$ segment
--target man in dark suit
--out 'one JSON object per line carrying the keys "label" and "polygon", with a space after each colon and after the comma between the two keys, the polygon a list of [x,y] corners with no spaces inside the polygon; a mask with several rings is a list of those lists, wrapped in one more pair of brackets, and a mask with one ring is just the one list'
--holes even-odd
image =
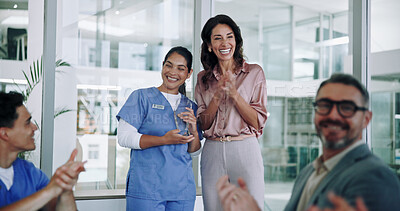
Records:
{"label": "man in dark suit", "polygon": [[368,210],[400,210],[400,187],[399,180],[393,172],[378,158],[372,154],[362,139],[363,129],[367,127],[372,117],[372,113],[368,108],[369,96],[366,88],[350,75],[342,74],[336,74],[322,83],[319,87],[314,105],[315,111],[314,124],[323,146],[323,154],[312,163],[305,167],[296,179],[290,199],[284,211],[306,210],[313,205],[322,209],[332,207],[332,192],[338,196],[345,199],[350,205],[355,206],[357,197],[362,197]]}

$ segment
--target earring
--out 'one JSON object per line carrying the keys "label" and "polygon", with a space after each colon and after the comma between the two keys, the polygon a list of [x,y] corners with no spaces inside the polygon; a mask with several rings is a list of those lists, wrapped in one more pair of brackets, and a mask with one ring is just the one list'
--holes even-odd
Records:
{"label": "earring", "polygon": [[209,46],[208,50],[211,54],[212,50]]}

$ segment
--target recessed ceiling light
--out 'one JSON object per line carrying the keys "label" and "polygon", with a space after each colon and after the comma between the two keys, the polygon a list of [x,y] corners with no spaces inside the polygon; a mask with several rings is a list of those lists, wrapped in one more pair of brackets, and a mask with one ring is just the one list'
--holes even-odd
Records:
{"label": "recessed ceiling light", "polygon": [[14,9],[18,8],[18,6],[19,5],[15,4],[13,6]]}
{"label": "recessed ceiling light", "polygon": [[97,30],[103,33],[109,34],[109,35],[121,37],[129,35],[135,33],[135,31],[133,30],[120,27],[117,27],[109,25],[102,25],[101,27],[97,28],[97,23],[95,22],[83,20],[78,22],[78,27],[81,29],[85,30],[92,31],[96,32]]}
{"label": "recessed ceiling light", "polygon": [[6,79],[0,78],[0,82],[3,83],[18,84],[27,84],[27,81],[26,80],[10,79]]}
{"label": "recessed ceiling light", "polygon": [[119,86],[103,85],[96,85],[82,84],[78,84],[77,87],[77,89],[84,89],[101,90],[121,90],[121,87]]}
{"label": "recessed ceiling light", "polygon": [[114,12],[116,13],[114,14],[119,15],[120,13],[120,11],[118,10]]}
{"label": "recessed ceiling light", "polygon": [[27,25],[28,23],[28,17],[22,16],[9,16],[9,17],[5,19],[0,23],[3,25]]}

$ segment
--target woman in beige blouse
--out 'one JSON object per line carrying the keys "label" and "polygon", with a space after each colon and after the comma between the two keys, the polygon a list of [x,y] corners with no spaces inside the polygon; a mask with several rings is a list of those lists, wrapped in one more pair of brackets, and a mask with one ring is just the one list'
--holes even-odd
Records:
{"label": "woman in beige blouse", "polygon": [[204,70],[199,73],[195,91],[195,98],[198,104],[197,112],[206,141],[202,152],[201,161],[202,191],[205,210],[213,211],[222,210],[216,188],[216,183],[221,176],[228,175],[231,182],[236,182],[240,176],[248,183],[248,188],[250,193],[256,200],[261,209],[263,208],[264,192],[264,173],[261,152],[257,138],[262,134],[267,118],[266,103],[267,105],[266,82],[263,70],[259,65],[246,63],[243,57],[243,40],[238,26],[231,18],[225,15],[218,15],[209,19],[203,28],[201,35],[203,41],[201,51],[201,60]]}

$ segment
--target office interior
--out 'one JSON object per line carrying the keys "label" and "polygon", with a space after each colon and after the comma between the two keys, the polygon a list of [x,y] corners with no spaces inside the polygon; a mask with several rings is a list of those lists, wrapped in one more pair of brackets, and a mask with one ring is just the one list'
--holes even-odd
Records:
{"label": "office interior", "polygon": [[[76,147],[81,149],[80,159],[87,160],[86,172],[82,173],[75,188],[75,194],[79,210],[125,210],[125,190],[126,176],[129,165],[129,150],[118,145],[116,137],[117,120],[115,116],[131,92],[137,89],[160,85],[162,81],[160,72],[164,55],[171,47],[179,45],[186,47],[193,53],[194,74],[187,84],[188,97],[192,98],[197,73],[202,70],[200,61],[201,29],[207,19],[217,14],[226,14],[233,18],[241,29],[244,40],[244,52],[247,62],[260,64],[266,76],[269,115],[263,134],[259,139],[263,157],[265,178],[265,210],[282,210],[289,198],[294,181],[300,170],[321,154],[321,145],[314,128],[312,103],[319,84],[333,73],[339,72],[352,74],[366,86],[370,93],[370,107],[374,115],[371,123],[364,133],[364,139],[374,154],[381,158],[395,172],[400,175],[400,40],[400,12],[400,1],[392,0],[166,0],[0,0],[0,91],[30,91],[26,104],[40,129],[36,134],[36,150],[25,154],[25,158],[31,161],[49,176],[68,158],[69,153]],[[202,210],[199,157],[194,157],[193,162],[197,191],[196,210]],[[37,78],[29,77],[43,71]]]}

